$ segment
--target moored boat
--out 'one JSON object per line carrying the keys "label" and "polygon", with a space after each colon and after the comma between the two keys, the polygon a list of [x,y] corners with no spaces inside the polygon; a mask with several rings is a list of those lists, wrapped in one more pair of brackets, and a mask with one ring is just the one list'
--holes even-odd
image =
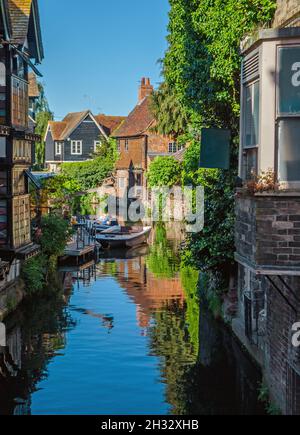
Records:
{"label": "moored boat", "polygon": [[132,248],[141,245],[146,242],[151,232],[152,227],[121,227],[120,231],[109,232],[109,230],[96,235],[96,241],[101,245],[103,249],[128,248]]}

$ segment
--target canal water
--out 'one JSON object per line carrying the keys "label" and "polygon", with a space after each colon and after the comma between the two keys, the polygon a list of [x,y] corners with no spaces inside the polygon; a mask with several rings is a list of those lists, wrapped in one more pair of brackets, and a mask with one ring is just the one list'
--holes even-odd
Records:
{"label": "canal water", "polygon": [[167,237],[165,229],[160,227],[155,233],[150,247],[131,251],[103,255],[98,265],[91,265],[85,272],[77,273],[67,270],[61,271],[62,293],[54,297],[24,304],[0,329],[0,414],[114,414],[204,415],[235,414],[262,414],[264,410],[258,399],[258,391],[261,380],[259,371],[224,326],[213,319],[198,297],[199,272],[182,265],[172,243]]}

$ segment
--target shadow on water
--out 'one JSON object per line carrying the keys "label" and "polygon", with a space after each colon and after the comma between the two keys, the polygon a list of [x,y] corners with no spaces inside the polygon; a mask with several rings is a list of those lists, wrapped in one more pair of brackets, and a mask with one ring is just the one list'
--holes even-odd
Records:
{"label": "shadow on water", "polygon": [[159,226],[155,229],[151,247],[129,252],[112,252],[102,256],[96,270],[96,276],[87,287],[68,274],[64,275],[65,290],[61,294],[46,300],[31,301],[23,305],[19,311],[2,325],[0,339],[0,414],[49,414],[53,413],[82,414],[141,414],[181,414],[185,415],[252,414],[262,414],[263,410],[257,399],[260,380],[260,373],[223,325],[216,322],[198,299],[199,272],[182,265],[164,226]]}

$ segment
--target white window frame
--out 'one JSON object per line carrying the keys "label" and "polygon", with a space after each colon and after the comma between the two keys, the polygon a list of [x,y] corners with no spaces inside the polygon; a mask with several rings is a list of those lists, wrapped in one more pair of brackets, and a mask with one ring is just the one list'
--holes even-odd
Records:
{"label": "white window frame", "polygon": [[96,152],[98,147],[101,147],[102,145],[102,141],[100,140],[94,140],[94,151]]}
{"label": "white window frame", "polygon": [[[82,140],[71,140],[71,155],[82,155]],[[74,152],[73,146],[75,146],[75,150]]]}
{"label": "white window frame", "polygon": [[177,151],[177,143],[175,142],[170,142],[169,145],[169,153],[171,154],[175,154]]}
{"label": "white window frame", "polygon": [[58,156],[62,155],[62,143],[58,141],[55,141],[55,155]]}

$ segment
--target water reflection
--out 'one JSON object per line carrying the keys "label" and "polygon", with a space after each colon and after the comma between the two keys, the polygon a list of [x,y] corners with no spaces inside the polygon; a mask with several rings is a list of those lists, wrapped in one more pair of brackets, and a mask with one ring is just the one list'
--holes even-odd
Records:
{"label": "water reflection", "polygon": [[199,273],[191,268],[184,267],[168,239],[166,227],[158,226],[155,231],[151,247],[140,251],[111,253],[102,257],[92,275],[93,279],[86,281],[76,272],[64,271],[61,276],[65,291],[48,300],[27,303],[16,315],[0,327],[0,414],[107,414],[191,414],[262,413],[261,407],[257,402],[257,391],[261,375],[242,353],[230,334],[214,321],[199,301],[197,292]]}

